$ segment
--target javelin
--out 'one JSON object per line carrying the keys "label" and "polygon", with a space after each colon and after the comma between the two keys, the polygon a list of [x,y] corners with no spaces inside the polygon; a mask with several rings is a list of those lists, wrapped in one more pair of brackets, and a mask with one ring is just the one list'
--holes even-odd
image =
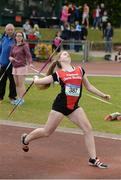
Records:
{"label": "javelin", "polygon": [[[114,103],[113,105],[113,103],[107,101],[94,96],[86,93],[86,95],[92,98],[102,102],[106,104],[114,106]],[[115,106],[116,107],[121,109],[121,106],[116,105]]]}
{"label": "javelin", "polygon": [[89,94],[85,94],[88,96],[92,98],[100,101],[107,104],[112,105],[112,103],[107,101],[94,96]]}
{"label": "javelin", "polygon": [[9,67],[10,67],[11,63],[10,61],[3,73],[0,78],[0,82],[1,81]]}
{"label": "javelin", "polygon": [[35,71],[37,75],[47,76],[46,75],[45,73],[40,73],[39,70],[38,70],[33,67],[30,68]]}
{"label": "javelin", "polygon": [[[38,73],[39,75],[42,71],[47,65],[51,60],[51,59],[54,55],[60,46],[61,44],[61,42],[49,57],[48,59],[40,69]],[[23,94],[21,98],[23,98],[32,86],[34,83],[34,79]],[[21,101],[21,100],[17,102],[19,103],[17,103],[9,114],[8,117],[12,116],[11,115],[15,110],[18,106]]]}

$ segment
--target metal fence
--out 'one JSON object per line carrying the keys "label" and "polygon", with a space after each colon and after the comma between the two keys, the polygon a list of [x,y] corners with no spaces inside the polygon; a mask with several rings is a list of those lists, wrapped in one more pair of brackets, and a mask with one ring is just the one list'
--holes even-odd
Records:
{"label": "metal fence", "polygon": [[[87,41],[73,40],[64,40],[61,45],[60,50],[66,50],[73,54],[78,54],[79,59],[80,57],[80,61],[84,61],[84,62],[96,60],[99,61],[97,60],[116,60],[116,55],[118,58],[121,48],[119,46],[120,44],[117,45],[112,43],[113,42],[109,42],[109,47],[110,45],[111,50],[110,52],[106,52],[106,42],[104,41],[96,42],[85,40]],[[32,42],[32,44],[34,43],[35,45],[39,43],[47,44],[48,45],[52,45],[52,41],[29,41],[30,45]],[[109,59],[108,58],[109,55]],[[106,58],[107,56],[107,59]]]}

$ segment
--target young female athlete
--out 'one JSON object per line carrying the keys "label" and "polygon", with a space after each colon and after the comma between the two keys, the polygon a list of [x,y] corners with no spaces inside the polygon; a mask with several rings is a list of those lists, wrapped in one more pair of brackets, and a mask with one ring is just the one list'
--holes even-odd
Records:
{"label": "young female athlete", "polygon": [[[91,125],[82,107],[79,107],[78,104],[82,91],[82,84],[85,84],[84,85],[88,91],[93,93],[98,96],[105,99],[105,100],[109,100],[110,96],[101,92],[92,85],[91,85],[86,76],[84,69],[80,67],[76,67],[76,68],[71,65],[71,58],[68,52],[64,51],[62,51],[57,55],[57,59],[52,63],[47,73],[47,76],[41,79],[37,78],[34,79],[34,84],[42,89],[42,85],[43,87],[47,87],[52,83],[56,81],[60,83],[61,89],[61,93],[57,95],[57,96],[52,106],[52,109],[49,114],[48,120],[44,127],[42,128],[38,128],[34,130],[28,134],[23,134],[21,138],[22,142],[22,147],[24,151],[28,151],[29,149],[29,142],[39,138],[46,137],[47,137],[52,134],[57,127],[63,118],[65,114],[71,121],[77,125],[83,130],[86,147],[88,151],[89,155],[89,165],[95,166],[101,168],[107,168],[107,165],[103,163],[98,159],[96,155],[95,144]],[[54,70],[56,66],[56,64],[59,68],[60,69],[53,73]]]}
{"label": "young female athlete", "polygon": [[22,105],[24,103],[24,99],[22,97],[26,89],[25,88],[25,77],[28,73],[28,65],[32,66],[32,58],[29,47],[27,42],[24,41],[24,38],[23,33],[18,31],[15,36],[15,44],[11,49],[10,56],[9,58],[12,63],[13,67],[12,73],[14,77],[18,99],[16,99],[13,103],[15,106],[19,101],[19,105]]}

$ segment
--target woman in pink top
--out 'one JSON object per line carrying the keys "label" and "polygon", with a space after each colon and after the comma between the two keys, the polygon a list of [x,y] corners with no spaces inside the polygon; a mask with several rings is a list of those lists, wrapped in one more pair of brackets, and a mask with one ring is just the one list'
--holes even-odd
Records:
{"label": "woman in pink top", "polygon": [[61,20],[63,23],[68,22],[68,17],[70,14],[69,15],[67,6],[63,6],[61,14]]}
{"label": "woman in pink top", "polygon": [[28,68],[27,64],[32,65],[32,58],[28,44],[25,42],[24,41],[24,37],[22,32],[17,32],[15,38],[16,42],[14,46],[11,49],[10,56],[9,58],[12,63],[13,67],[12,74],[13,74],[16,86],[17,96],[18,94],[18,99],[13,102],[14,106],[15,105],[19,103],[19,105],[22,105],[24,103],[24,99],[22,99],[22,97],[25,91],[25,85],[24,83],[25,79],[25,75],[29,74],[28,73]]}

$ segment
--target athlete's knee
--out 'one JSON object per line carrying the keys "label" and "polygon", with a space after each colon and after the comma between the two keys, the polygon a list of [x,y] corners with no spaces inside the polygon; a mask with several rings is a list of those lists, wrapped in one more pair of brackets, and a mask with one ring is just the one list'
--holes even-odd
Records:
{"label": "athlete's knee", "polygon": [[83,129],[84,134],[88,134],[92,133],[92,126],[90,124],[86,124]]}
{"label": "athlete's knee", "polygon": [[49,137],[53,132],[54,131],[48,130],[44,130],[44,135],[45,137]]}

